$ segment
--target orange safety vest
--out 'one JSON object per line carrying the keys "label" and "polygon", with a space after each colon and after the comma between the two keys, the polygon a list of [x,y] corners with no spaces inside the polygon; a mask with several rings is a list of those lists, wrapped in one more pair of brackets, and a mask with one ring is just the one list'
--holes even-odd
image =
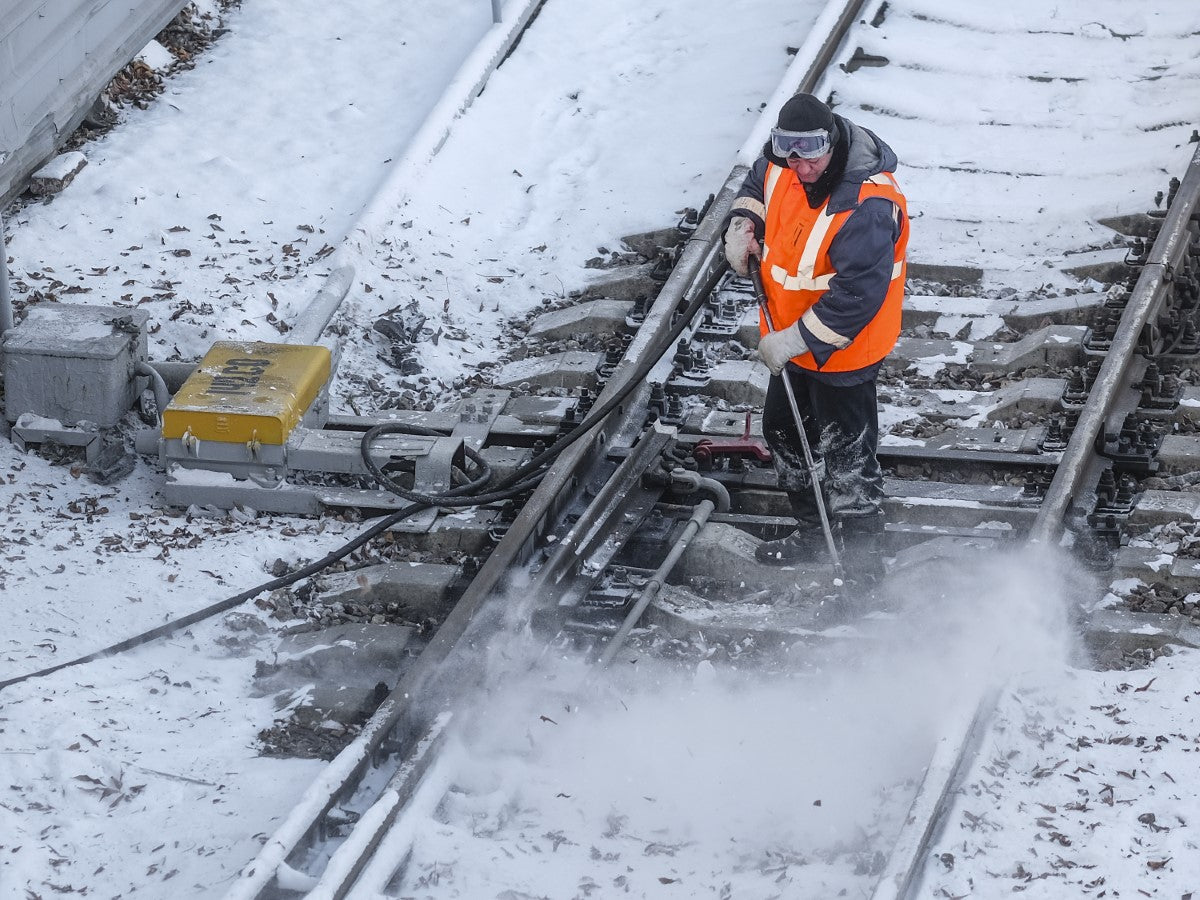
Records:
{"label": "orange safety vest", "polygon": [[[852,340],[829,329],[811,310],[828,287],[835,272],[829,260],[829,247],[853,210],[827,215],[828,200],[817,209],[810,208],[802,185],[789,168],[768,163],[763,193],[766,203],[765,225],[761,272],[774,327],[781,331],[803,318],[803,324],[818,339],[837,347],[820,370],[839,372],[858,370],[881,360],[893,349],[900,332],[909,230],[906,201],[892,173],[874,175],[860,186],[859,202],[878,196],[892,201],[903,218],[900,234],[895,246],[892,276],[884,302],[874,318]],[[795,364],[810,371],[818,368],[811,352],[792,359]],[[760,334],[767,334],[766,322],[760,312]]]}

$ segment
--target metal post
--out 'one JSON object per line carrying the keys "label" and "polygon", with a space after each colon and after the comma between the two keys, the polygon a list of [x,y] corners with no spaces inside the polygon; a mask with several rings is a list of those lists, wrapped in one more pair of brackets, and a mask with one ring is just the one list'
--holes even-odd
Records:
{"label": "metal post", "polygon": [[7,267],[7,254],[3,214],[0,210],[0,336],[14,325]]}
{"label": "metal post", "polygon": [[491,4],[492,6],[493,22],[497,24],[501,22],[501,0],[492,0]]}

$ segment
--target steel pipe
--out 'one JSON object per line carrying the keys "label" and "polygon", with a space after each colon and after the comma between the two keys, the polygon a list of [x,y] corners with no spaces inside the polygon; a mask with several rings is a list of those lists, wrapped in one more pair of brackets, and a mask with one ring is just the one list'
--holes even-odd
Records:
{"label": "steel pipe", "polygon": [[1084,409],[1063,453],[1057,473],[1048,489],[1030,534],[1030,542],[1047,544],[1060,540],[1068,507],[1084,487],[1086,475],[1094,458],[1094,447],[1121,391],[1129,388],[1129,373],[1137,344],[1146,325],[1158,311],[1175,268],[1186,253],[1189,242],[1189,226],[1200,198],[1200,151],[1195,152],[1131,295]]}
{"label": "steel pipe", "polygon": [[171,399],[171,394],[164,378],[156,369],[146,362],[139,362],[135,368],[137,374],[148,377],[153,391],[157,408],[157,419],[161,426],[163,413]]}
{"label": "steel pipe", "polygon": [[151,361],[147,364],[163,379],[169,394],[176,393],[198,367],[200,363],[198,360],[193,362],[175,361]]}
{"label": "steel pipe", "polygon": [[332,270],[325,283],[298,317],[287,337],[287,343],[297,345],[311,345],[317,342],[326,326],[344,299],[353,283],[355,274],[354,266],[344,265]]}

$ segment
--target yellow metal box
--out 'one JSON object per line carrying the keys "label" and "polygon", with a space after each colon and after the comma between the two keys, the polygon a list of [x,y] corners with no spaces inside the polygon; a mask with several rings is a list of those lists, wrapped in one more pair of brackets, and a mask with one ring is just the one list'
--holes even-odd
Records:
{"label": "yellow metal box", "polygon": [[283,445],[328,380],[331,370],[331,353],[326,347],[246,342],[217,342],[163,412],[162,435],[164,439],[180,439],[187,433],[197,440],[236,443],[256,442],[269,445]]}

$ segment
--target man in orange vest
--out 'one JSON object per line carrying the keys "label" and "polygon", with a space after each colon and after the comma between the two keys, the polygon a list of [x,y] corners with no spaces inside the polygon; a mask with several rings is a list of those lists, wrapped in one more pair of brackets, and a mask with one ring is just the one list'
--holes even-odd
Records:
{"label": "man in orange vest", "polygon": [[759,355],[772,374],[764,407],[763,431],[799,526],[791,535],[759,545],[757,556],[763,563],[785,565],[814,557],[824,545],[813,488],[782,380],[790,379],[809,441],[824,471],[825,496],[831,522],[844,548],[847,576],[871,581],[882,573],[882,473],[877,459],[878,423],[876,380],[879,368],[899,337],[909,225],[905,199],[893,175],[898,160],[891,148],[870,131],[838,115],[813,95],[797,94],[784,103],[763,154],[751,168],[734,203],[724,235],[724,250],[733,270],[745,277],[751,265],[759,265],[775,332],[762,321]]}

